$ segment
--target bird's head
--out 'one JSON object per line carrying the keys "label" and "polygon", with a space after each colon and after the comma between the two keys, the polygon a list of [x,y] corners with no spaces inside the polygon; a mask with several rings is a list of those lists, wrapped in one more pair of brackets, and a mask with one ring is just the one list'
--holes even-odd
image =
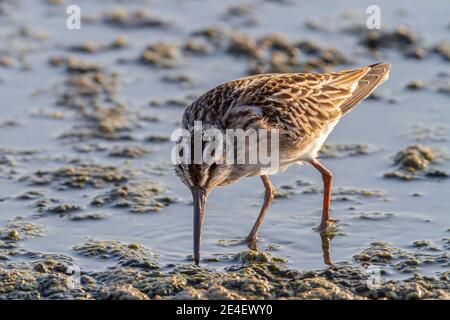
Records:
{"label": "bird's head", "polygon": [[212,190],[219,185],[225,184],[233,169],[231,165],[225,163],[225,155],[223,147],[224,141],[206,141],[200,140],[196,141],[191,134],[188,139],[182,138],[178,139],[174,149],[178,160],[175,166],[175,173],[187,187],[191,192],[193,200],[194,214],[194,259],[196,264],[199,264],[200,254],[200,247],[201,233],[204,217],[206,199]]}
{"label": "bird's head", "polygon": [[206,200],[210,192],[217,186],[223,183],[228,175],[229,169],[227,165],[212,163],[214,164],[184,164],[176,165],[175,171],[178,176],[191,192],[193,200],[194,218],[194,259],[196,264],[199,264],[200,254],[200,247],[201,233],[204,217]]}

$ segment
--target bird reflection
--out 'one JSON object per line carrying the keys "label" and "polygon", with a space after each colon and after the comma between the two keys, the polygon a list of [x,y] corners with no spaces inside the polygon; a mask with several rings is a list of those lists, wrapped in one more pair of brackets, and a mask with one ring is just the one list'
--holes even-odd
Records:
{"label": "bird reflection", "polygon": [[332,238],[333,240],[334,234],[332,233],[320,233],[321,243],[323,255],[323,259],[324,263],[325,264],[329,266],[333,266],[330,255],[330,245]]}
{"label": "bird reflection", "polygon": [[[330,252],[330,247],[331,241],[334,237],[334,233],[327,233],[321,232],[323,233],[320,233],[321,244],[323,256],[323,260],[324,264],[329,266],[333,266],[333,263],[331,259]],[[248,248],[251,250],[256,251],[260,251],[259,249],[258,240],[254,239],[256,240],[245,240],[240,243],[246,243]]]}

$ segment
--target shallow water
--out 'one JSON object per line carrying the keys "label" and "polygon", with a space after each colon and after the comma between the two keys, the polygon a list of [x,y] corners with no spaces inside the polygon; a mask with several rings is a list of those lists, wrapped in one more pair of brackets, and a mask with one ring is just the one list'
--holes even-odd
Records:
{"label": "shallow water", "polygon": [[[183,109],[179,107],[150,107],[149,102],[154,99],[164,99],[200,93],[220,83],[246,75],[247,62],[222,54],[186,58],[177,69],[155,69],[136,63],[118,64],[118,59],[136,59],[148,44],[161,40],[172,42],[185,40],[191,32],[212,25],[233,24],[219,19],[225,10],[239,1],[136,1],[126,2],[127,7],[145,8],[175,21],[175,27],[167,30],[154,28],[127,29],[98,23],[83,23],[80,31],[65,29],[65,5],[56,6],[30,0],[4,3],[7,14],[0,17],[1,52],[29,48],[26,56],[32,70],[22,70],[18,61],[10,68],[0,68],[1,123],[10,119],[17,120],[18,126],[0,126],[0,147],[27,148],[44,148],[36,157],[17,156],[17,174],[10,179],[2,174],[0,186],[0,225],[20,215],[27,221],[47,226],[47,236],[24,241],[24,249],[72,255],[82,267],[90,270],[104,268],[107,263],[79,257],[71,248],[87,239],[112,239],[144,245],[159,255],[161,263],[185,263],[192,250],[192,210],[188,191],[169,168],[170,143],[147,145],[142,139],[152,134],[169,135],[178,125]],[[334,188],[357,188],[380,191],[383,197],[359,198],[355,201],[333,201],[331,215],[339,221],[339,233],[332,239],[330,251],[333,262],[348,261],[373,241],[390,242],[394,247],[410,249],[414,240],[431,240],[440,247],[450,228],[449,180],[425,179],[406,182],[382,178],[383,174],[391,169],[393,154],[409,145],[417,143],[411,133],[415,124],[427,128],[444,127],[444,141],[424,141],[426,145],[449,151],[449,96],[430,88],[419,91],[406,91],[404,85],[417,78],[431,85],[438,80],[438,72],[449,70],[449,64],[438,57],[430,57],[422,61],[406,59],[394,50],[385,50],[382,59],[392,63],[391,79],[376,91],[396,99],[396,103],[387,103],[385,99],[365,101],[341,121],[326,143],[366,143],[375,151],[369,155],[326,159],[322,161],[334,174]],[[126,35],[130,44],[127,48],[91,54],[69,52],[90,62],[99,62],[109,71],[117,71],[123,79],[118,95],[130,110],[159,117],[162,121],[134,129],[132,133],[137,139],[130,145],[145,145],[150,151],[149,155],[136,159],[114,158],[103,152],[76,153],[72,145],[56,138],[80,121],[76,112],[64,109],[65,117],[59,120],[35,116],[41,110],[62,111],[56,104],[56,93],[65,77],[62,69],[49,66],[48,59],[58,54],[67,55],[67,47],[89,41],[107,43],[120,35]],[[84,206],[86,212],[104,212],[108,218],[97,221],[73,221],[50,214],[37,216],[31,201],[17,200],[16,196],[24,191],[39,188],[20,181],[20,177],[41,169],[57,168],[77,158],[100,163],[146,169],[137,181],[151,179],[169,188],[168,194],[179,200],[158,213],[132,214],[125,209],[91,208],[88,198],[105,190],[89,189],[59,191],[45,186],[46,196],[57,198],[64,202]],[[256,36],[274,32],[282,33],[292,39],[310,38],[318,43],[338,48],[355,60],[353,67],[369,64],[378,60],[365,54],[354,36],[338,31],[348,25],[365,23],[368,1],[289,1],[285,4],[268,1],[247,1],[256,7],[255,12],[259,22],[256,26],[235,26],[240,30]],[[288,172],[273,177],[274,186],[294,185],[296,180],[308,181],[311,186],[295,187],[296,193],[287,199],[276,199],[270,208],[260,232],[259,248],[266,251],[276,244],[276,255],[287,258],[289,266],[300,269],[324,268],[321,238],[313,229],[320,220],[322,194],[302,194],[303,189],[320,185],[320,175],[309,166],[289,168]],[[208,199],[201,254],[205,258],[242,251],[244,244],[222,246],[220,240],[241,240],[250,229],[259,211],[263,196],[263,187],[258,178],[249,178],[231,186],[215,190]],[[449,7],[446,1],[435,1],[431,7],[425,3],[415,3],[413,8],[408,1],[378,1],[382,10],[382,28],[390,29],[407,23],[423,35],[427,45],[449,38]],[[78,1],[83,14],[98,15],[108,9],[125,5],[122,1],[86,1]],[[187,87],[163,82],[160,77],[167,74],[190,74],[195,81]],[[46,42],[14,36],[24,25],[36,32],[45,32],[50,37]],[[327,27],[330,31],[312,31],[305,27],[305,22],[312,19]],[[385,212],[394,214],[378,220],[360,218],[360,213]],[[432,265],[420,272],[430,274],[442,271],[441,267]],[[223,268],[226,262],[206,263],[212,267]],[[105,145],[124,144],[128,142],[100,141]],[[440,167],[449,171],[449,163],[444,161]],[[353,12],[352,18],[342,18],[347,11]],[[163,171],[155,170],[160,165]]]}

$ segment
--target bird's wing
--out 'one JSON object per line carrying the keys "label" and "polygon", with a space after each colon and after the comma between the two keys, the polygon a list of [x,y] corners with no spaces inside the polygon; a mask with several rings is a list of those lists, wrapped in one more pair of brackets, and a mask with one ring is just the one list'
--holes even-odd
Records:
{"label": "bird's wing", "polygon": [[308,73],[266,74],[247,77],[223,84],[209,91],[200,97],[186,109],[183,118],[183,127],[188,128],[192,126],[194,120],[228,129],[235,128],[278,128],[281,134],[290,136],[294,140],[319,134],[323,127],[336,120],[367,96],[386,78],[390,66],[386,64],[378,64],[354,70],[320,74]]}
{"label": "bird's wing", "polygon": [[340,107],[343,114],[347,113],[349,111],[358,103],[364,99],[368,96],[381,84],[388,79],[391,65],[386,63],[380,63],[369,66],[369,71],[359,80],[356,88],[353,92],[351,97],[344,102]]}

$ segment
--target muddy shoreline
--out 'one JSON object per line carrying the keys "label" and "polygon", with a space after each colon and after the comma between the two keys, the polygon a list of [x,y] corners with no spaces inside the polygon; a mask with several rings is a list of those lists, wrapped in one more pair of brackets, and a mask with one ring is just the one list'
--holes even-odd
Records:
{"label": "muddy shoreline", "polygon": [[[2,267],[0,273],[0,299],[114,299],[123,300],[172,299],[405,299],[449,299],[449,272],[444,272],[435,277],[425,277],[415,272],[416,268],[431,263],[443,263],[448,265],[448,254],[425,241],[413,244],[418,248],[425,248],[425,251],[409,252],[391,247],[385,243],[376,243],[354,257],[356,264],[340,263],[323,270],[305,271],[293,270],[286,267],[283,258],[279,258],[267,252],[243,251],[238,254],[219,258],[231,262],[226,271],[218,272],[208,267],[198,267],[189,262],[175,265],[160,266],[156,256],[139,244],[127,244],[112,240],[108,241],[91,240],[73,248],[76,253],[91,259],[107,260],[114,263],[104,271],[93,271],[77,269],[72,258],[64,255],[29,252],[21,249],[17,242],[23,237],[42,236],[36,226],[16,224],[10,227],[16,231],[2,230],[1,251]],[[400,281],[385,279],[392,269],[411,274],[405,279]],[[9,257],[21,257],[34,260],[31,262],[8,262]]]}

